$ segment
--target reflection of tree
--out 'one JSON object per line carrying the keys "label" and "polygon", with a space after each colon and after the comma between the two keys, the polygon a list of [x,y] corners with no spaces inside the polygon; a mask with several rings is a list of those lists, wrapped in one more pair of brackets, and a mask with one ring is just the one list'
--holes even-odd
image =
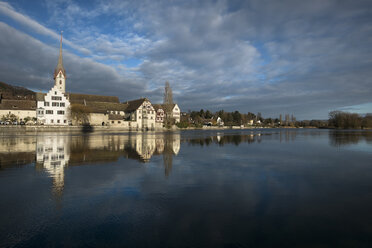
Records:
{"label": "reflection of tree", "polygon": [[[218,146],[222,146],[225,144],[233,144],[238,145],[241,143],[246,143],[261,142],[261,134],[259,133],[257,134],[250,134],[232,135],[228,135],[224,136],[220,134],[215,135],[217,136],[204,137],[198,138],[186,139],[187,142],[193,146],[197,145],[204,146],[204,145],[209,146],[209,145],[214,143],[220,145]],[[266,135],[270,135],[272,134],[268,134]]]}
{"label": "reflection of tree", "polygon": [[165,174],[166,178],[167,177],[169,176],[172,170],[173,158],[173,134],[171,133],[166,133],[164,137],[164,144],[163,159]]}
{"label": "reflection of tree", "polygon": [[331,131],[330,130],[329,135],[330,144],[337,147],[342,146],[354,144],[358,144],[360,142],[364,140],[371,145],[372,141],[372,132],[366,131]]}

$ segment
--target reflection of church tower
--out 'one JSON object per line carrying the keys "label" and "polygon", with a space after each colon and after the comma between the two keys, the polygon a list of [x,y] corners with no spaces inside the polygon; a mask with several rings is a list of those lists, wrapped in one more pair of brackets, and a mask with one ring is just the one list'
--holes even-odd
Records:
{"label": "reflection of church tower", "polygon": [[55,69],[54,74],[55,86],[63,93],[65,93],[65,84],[66,74],[65,70],[63,66],[62,49],[62,32],[61,34],[60,47],[58,63]]}
{"label": "reflection of church tower", "polygon": [[58,198],[62,195],[64,187],[64,167],[68,165],[69,158],[70,154],[69,147],[69,141],[68,136],[37,136],[37,150],[36,157],[37,165],[42,167],[48,174],[53,180],[53,192]]}

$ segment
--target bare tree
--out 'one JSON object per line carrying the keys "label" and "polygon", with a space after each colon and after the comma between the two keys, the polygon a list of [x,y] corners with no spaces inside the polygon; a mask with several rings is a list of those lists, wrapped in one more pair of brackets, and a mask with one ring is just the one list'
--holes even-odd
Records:
{"label": "bare tree", "polygon": [[172,90],[168,81],[167,83],[166,81],[165,86],[164,99],[163,104],[166,115],[165,125],[168,126],[172,125],[172,117],[173,101],[173,97]]}
{"label": "bare tree", "polygon": [[285,114],[285,126],[288,126],[289,125],[289,121],[290,119],[289,114]]}
{"label": "bare tree", "polygon": [[163,103],[166,104],[173,104],[173,99],[172,90],[168,81],[167,83],[166,81],[165,86],[164,101]]}

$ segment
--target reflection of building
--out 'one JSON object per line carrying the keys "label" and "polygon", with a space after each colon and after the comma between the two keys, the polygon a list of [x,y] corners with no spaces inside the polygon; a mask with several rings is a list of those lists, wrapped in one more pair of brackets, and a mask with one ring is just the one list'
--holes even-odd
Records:
{"label": "reflection of building", "polygon": [[42,135],[37,137],[36,148],[36,160],[37,166],[41,166],[48,174],[53,180],[53,188],[54,192],[58,194],[62,193],[64,186],[64,169],[68,164],[70,155],[69,146],[69,136],[55,135]]}
{"label": "reflection of building", "polygon": [[104,164],[108,162],[115,162],[122,158],[134,159],[144,163],[149,162],[152,157],[162,155],[164,163],[165,174],[169,175],[172,169],[173,157],[179,153],[180,149],[180,133],[132,133],[120,135],[95,134],[89,135],[66,135],[58,134],[44,133],[37,136],[3,136],[0,140],[0,169],[6,167],[19,166],[27,164],[35,163],[36,169],[46,172],[48,176],[53,179],[53,191],[56,196],[60,197],[64,188],[64,180],[65,170],[67,166],[78,166],[87,164],[98,163]]}
{"label": "reflection of building", "polygon": [[171,145],[173,153],[177,156],[180,150],[180,133],[172,133],[171,137],[172,139],[172,145]]}

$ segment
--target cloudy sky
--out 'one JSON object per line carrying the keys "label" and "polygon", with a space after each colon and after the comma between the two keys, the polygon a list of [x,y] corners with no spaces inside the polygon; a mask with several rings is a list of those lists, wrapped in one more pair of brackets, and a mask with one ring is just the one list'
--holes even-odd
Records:
{"label": "cloudy sky", "polygon": [[53,71],[57,63],[60,31],[63,30],[64,64],[68,78],[66,84],[67,91],[94,94],[115,95],[124,101],[146,96],[154,103],[162,101],[165,81],[169,81],[174,93],[174,99],[184,111],[206,109],[262,113],[263,117],[277,117],[281,113],[293,114],[299,119],[327,118],[329,111],[338,109],[363,113],[372,112],[372,1],[313,0],[309,1],[287,0],[218,1],[133,1],[111,0],[73,1],[69,0],[39,1],[18,0],[0,1],[0,81],[29,88],[38,91],[46,91],[53,86]]}

